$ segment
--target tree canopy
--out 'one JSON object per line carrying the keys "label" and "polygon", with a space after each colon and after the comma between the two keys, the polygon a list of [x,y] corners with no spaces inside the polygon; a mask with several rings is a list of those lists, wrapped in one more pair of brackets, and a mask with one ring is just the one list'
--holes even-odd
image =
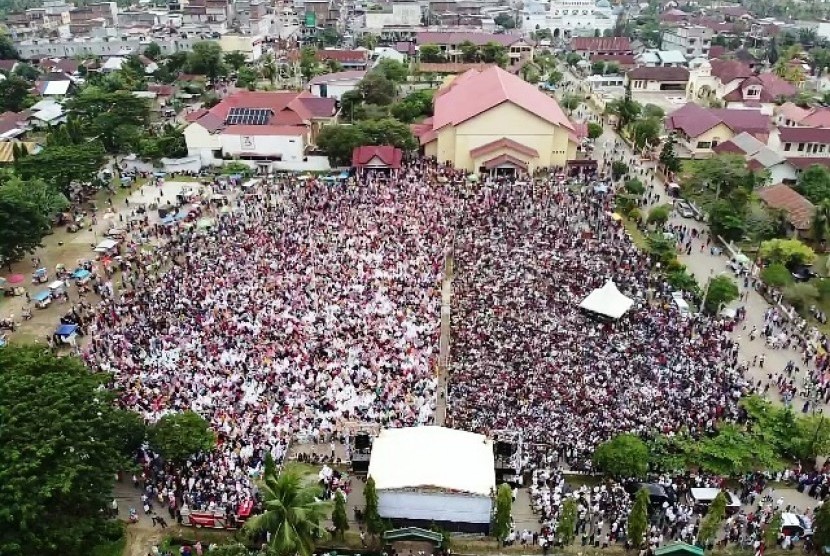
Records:
{"label": "tree canopy", "polygon": [[786,265],[801,265],[810,264],[815,260],[816,255],[812,248],[797,239],[775,238],[761,243],[759,253],[762,259],[770,263],[778,263]]}
{"label": "tree canopy", "polygon": [[593,463],[595,468],[608,475],[618,478],[639,478],[645,476],[648,470],[648,462],[649,454],[647,446],[639,437],[629,434],[621,434],[599,445],[593,454]]}
{"label": "tree canopy", "polygon": [[502,483],[498,488],[496,495],[495,506],[495,511],[493,519],[493,535],[502,543],[510,532],[512,515],[512,491],[509,485]]}
{"label": "tree canopy", "polygon": [[9,346],[0,350],[0,492],[0,553],[11,556],[35,553],[47,555],[87,555],[90,547],[108,538],[113,532],[102,511],[109,503],[115,472],[127,466],[136,438],[143,438],[142,423],[134,416],[126,416],[112,405],[110,394],[98,388],[107,377],[91,373],[78,358],[57,357],[39,346]]}
{"label": "tree canopy", "polygon": [[184,412],[166,415],[151,427],[149,432],[150,446],[157,451],[167,460],[180,464],[185,462],[190,456],[209,451],[215,447],[216,440],[215,435],[206,420],[193,411],[184,411]]}
{"label": "tree canopy", "polygon": [[17,261],[40,246],[43,237],[49,231],[51,224],[51,216],[56,212],[64,210],[68,205],[67,199],[53,187],[38,179],[24,180],[14,176],[0,184],[0,260],[8,262]]}
{"label": "tree canopy", "polygon": [[711,278],[708,285],[704,303],[704,309],[713,314],[718,312],[723,306],[738,298],[739,294],[738,286],[735,283],[729,276],[723,275]]}

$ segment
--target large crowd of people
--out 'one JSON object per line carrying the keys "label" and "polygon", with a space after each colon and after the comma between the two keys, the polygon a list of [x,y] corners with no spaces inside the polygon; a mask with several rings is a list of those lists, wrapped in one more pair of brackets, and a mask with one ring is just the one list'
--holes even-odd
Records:
{"label": "large crowd of people", "polygon": [[[585,467],[596,445],[619,433],[674,432],[684,428],[693,434],[711,430],[717,419],[737,417],[737,401],[749,388],[737,363],[737,347],[729,340],[730,319],[684,317],[672,301],[670,288],[651,274],[647,256],[636,249],[622,227],[611,218],[610,197],[599,188],[574,189],[564,184],[508,184],[479,188],[461,211],[454,249],[455,268],[453,304],[453,363],[450,376],[449,414],[451,425],[486,432],[502,429],[522,431],[533,458],[550,457],[576,468]],[[615,322],[587,313],[578,306],[587,295],[610,280],[636,302],[625,319]]]}

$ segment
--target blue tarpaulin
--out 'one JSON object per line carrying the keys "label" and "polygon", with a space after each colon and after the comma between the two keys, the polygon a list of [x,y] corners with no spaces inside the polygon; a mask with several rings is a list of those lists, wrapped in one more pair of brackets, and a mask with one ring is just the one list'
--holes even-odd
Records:
{"label": "blue tarpaulin", "polygon": [[186,218],[190,213],[190,210],[183,210],[178,212],[175,216],[175,220],[182,220]]}
{"label": "blue tarpaulin", "polygon": [[161,224],[166,225],[172,224],[175,220],[174,215],[169,215],[167,216],[161,220]]}
{"label": "blue tarpaulin", "polygon": [[71,276],[73,279],[80,280],[87,278],[91,274],[89,270],[84,269],[80,268],[82,269],[76,269]]}
{"label": "blue tarpaulin", "polygon": [[66,337],[71,335],[77,331],[78,326],[73,324],[63,324],[59,325],[55,333],[55,335]]}

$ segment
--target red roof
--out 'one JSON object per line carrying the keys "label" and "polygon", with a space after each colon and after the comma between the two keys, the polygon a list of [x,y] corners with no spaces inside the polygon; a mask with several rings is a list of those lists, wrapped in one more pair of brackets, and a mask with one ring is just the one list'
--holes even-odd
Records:
{"label": "red roof", "polygon": [[687,82],[689,79],[689,70],[681,67],[660,67],[642,66],[630,71],[627,75],[628,79],[632,79],[657,81]]}
{"label": "red roof", "polygon": [[547,95],[534,86],[496,66],[481,71],[471,70],[461,75],[454,80],[446,91],[435,98],[433,130],[437,130],[447,125],[458,125],[480,114],[505,102],[510,102],[554,125],[561,126],[573,132],[573,126],[555,99]]}
{"label": "red roof", "polygon": [[787,214],[789,220],[796,229],[803,230],[809,229],[815,210],[814,205],[808,200],[788,186],[784,184],[779,184],[761,188],[757,192],[759,196],[771,209],[782,210]]}
{"label": "red roof", "polygon": [[8,111],[1,113],[0,116],[0,134],[3,134],[13,130],[23,128],[25,125],[26,115]]}
{"label": "red roof", "polygon": [[830,128],[817,128],[795,127],[782,127],[778,129],[781,143],[807,143],[830,144]]}
{"label": "red roof", "polygon": [[507,154],[503,154],[494,158],[484,162],[483,166],[488,169],[496,168],[496,167],[507,164],[515,166],[523,169],[527,169],[527,163],[517,158]]}
{"label": "red roof", "polygon": [[298,92],[237,91],[207,111],[198,111],[188,116],[188,121],[200,121],[209,116],[213,116],[216,121],[224,122],[232,108],[268,109],[271,113],[271,118],[267,123],[271,125],[301,125],[316,117],[321,118],[334,116],[335,112],[335,99],[316,97],[307,92]]}
{"label": "red roof", "polygon": [[717,154],[733,154],[744,155],[746,154],[743,149],[742,149],[730,140],[718,144],[712,148],[713,152]]}
{"label": "red roof", "polygon": [[363,168],[376,157],[386,166],[393,169],[400,169],[403,156],[402,150],[388,145],[382,146],[362,146],[354,149],[352,157],[352,166],[358,168]]}
{"label": "red roof", "polygon": [[19,61],[12,59],[0,59],[0,69],[7,72],[11,72],[15,66]]}
{"label": "red roof", "polygon": [[316,51],[315,56],[318,61],[328,61],[330,60],[342,63],[366,63],[368,60],[368,51],[364,50],[350,50],[326,49]]}
{"label": "red roof", "polygon": [[176,87],[172,85],[162,84],[158,84],[154,83],[152,84],[148,84],[147,89],[148,91],[155,92],[158,96],[163,97],[170,97],[174,95],[176,91]]}
{"label": "red roof", "polygon": [[729,83],[736,79],[744,79],[753,75],[753,71],[747,65],[740,61],[736,60],[728,60],[714,59],[710,61],[711,69],[711,75],[718,78],[724,84]]}
{"label": "red roof", "polygon": [[623,52],[628,53],[632,52],[631,43],[629,37],[573,37],[570,43],[570,49],[574,51],[591,51],[614,52]]}
{"label": "red roof", "polygon": [[477,158],[483,155],[491,153],[502,148],[506,148],[531,157],[538,157],[538,151],[508,138],[502,138],[472,149],[469,154],[473,158]]}
{"label": "red roof", "polygon": [[804,170],[814,165],[818,165],[830,168],[830,158],[814,157],[790,157],[786,159],[789,165],[799,170]]}
{"label": "red roof", "polygon": [[746,78],[737,88],[723,97],[723,101],[731,102],[743,101],[743,91],[751,85],[757,85],[761,87],[761,92],[759,98],[754,100],[767,103],[775,102],[777,99],[791,97],[797,94],[797,88],[785,80],[774,74],[770,73],[764,73]]}
{"label": "red roof", "polygon": [[464,42],[470,42],[477,46],[482,46],[492,42],[505,46],[509,46],[523,40],[521,36],[517,35],[512,35],[504,33],[498,34],[479,32],[427,32],[417,32],[415,35],[415,43],[420,46],[425,44],[446,45],[458,45]]}
{"label": "red roof", "polygon": [[770,123],[769,117],[756,110],[738,110],[705,108],[690,102],[667,116],[665,122],[666,130],[680,130],[690,137],[696,137],[722,123],[736,134],[746,132],[755,135],[768,135]]}
{"label": "red roof", "polygon": [[712,45],[709,50],[709,55],[708,53],[709,59],[718,58],[726,53],[727,51],[726,47],[719,45]]}
{"label": "red roof", "polygon": [[636,60],[634,54],[593,54],[589,57],[591,62],[612,62],[617,64],[622,67],[630,66],[631,67],[636,66]]}

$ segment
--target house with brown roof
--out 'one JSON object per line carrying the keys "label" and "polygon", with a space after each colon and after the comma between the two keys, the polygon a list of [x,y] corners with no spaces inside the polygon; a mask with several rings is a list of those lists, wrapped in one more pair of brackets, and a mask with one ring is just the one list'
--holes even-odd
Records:
{"label": "house with brown roof", "polygon": [[511,64],[521,59],[533,59],[535,44],[525,39],[521,36],[503,33],[499,34],[482,32],[424,31],[415,34],[415,44],[419,47],[428,44],[438,46],[449,62],[463,62],[462,56],[461,45],[465,43],[471,43],[479,48],[493,42],[506,48]]}
{"label": "house with brown roof", "polygon": [[736,88],[722,97],[725,107],[730,108],[760,108],[763,113],[768,114],[773,113],[778,101],[793,97],[799,92],[796,87],[780,77],[772,73],[762,73],[745,78]]}
{"label": "house with brown roof", "polygon": [[780,126],[801,127],[826,127],[830,128],[830,108],[818,106],[803,108],[791,102],[787,102],[775,108],[775,123]]}
{"label": "house with brown roof", "polygon": [[664,123],[665,129],[675,135],[679,143],[678,155],[684,155],[691,158],[704,158],[714,155],[713,149],[721,143],[728,141],[737,135],[745,132],[754,137],[764,144],[768,142],[770,131],[770,118],[756,110],[738,110],[705,108],[691,102],[666,116]]}
{"label": "house with brown roof", "polygon": [[568,160],[575,158],[577,143],[575,128],[555,99],[518,77],[496,66],[481,70],[470,70],[454,79],[436,93],[433,117],[413,127],[425,154],[450,163],[457,168],[472,172],[485,172],[515,174],[529,172],[541,167],[564,167]]}
{"label": "house with brown roof", "polygon": [[330,61],[338,62],[344,70],[367,70],[369,66],[369,51],[365,50],[324,49],[315,51],[315,57],[318,62],[324,63]]}
{"label": "house with brown roof", "polygon": [[634,55],[630,39],[627,37],[575,37],[570,39],[570,50],[587,59],[594,55]]}
{"label": "house with brown roof", "polygon": [[606,64],[616,64],[623,73],[635,68],[637,64],[635,56],[631,54],[592,54],[589,60],[592,64],[598,62],[602,62]]}
{"label": "house with brown roof", "polygon": [[767,173],[769,177],[768,183],[795,183],[798,173],[782,154],[772,149],[750,134],[743,131],[726,142],[722,142],[712,148],[715,155],[727,154],[734,154],[744,157],[747,162],[747,167],[754,172],[763,171]]}
{"label": "house with brown roof", "polygon": [[809,236],[812,222],[815,212],[815,206],[807,199],[787,185],[782,183],[761,188],[757,192],[760,199],[765,205],[774,210],[780,210],[784,212],[793,232],[802,237]]}
{"label": "house with brown roof", "polygon": [[830,158],[830,128],[784,127],[779,127],[770,138],[770,146],[788,158],[800,157],[823,158]]}
{"label": "house with brown roof", "polygon": [[359,171],[370,170],[381,170],[392,171],[400,169],[403,156],[403,152],[401,149],[388,145],[382,146],[361,146],[354,149],[352,156],[352,166]]}
{"label": "house with brown roof", "polygon": [[321,127],[336,121],[337,112],[335,99],[315,97],[308,92],[265,92],[237,91],[209,109],[202,109],[189,114],[186,119],[190,123],[184,130],[189,156],[198,156],[204,166],[222,164],[223,160],[236,159],[269,169],[273,168],[286,169],[294,168],[301,169]]}
{"label": "house with brown roof", "polygon": [[631,85],[631,91],[646,91],[650,92],[661,91],[685,91],[687,87],[689,78],[689,70],[681,67],[656,67],[642,66],[628,72],[625,78],[625,86]]}
{"label": "house with brown roof", "polygon": [[687,89],[687,98],[693,101],[705,104],[712,100],[719,100],[739,87],[744,80],[755,74],[746,64],[737,60],[728,60],[714,59],[703,63],[696,68],[690,71],[689,82]]}

